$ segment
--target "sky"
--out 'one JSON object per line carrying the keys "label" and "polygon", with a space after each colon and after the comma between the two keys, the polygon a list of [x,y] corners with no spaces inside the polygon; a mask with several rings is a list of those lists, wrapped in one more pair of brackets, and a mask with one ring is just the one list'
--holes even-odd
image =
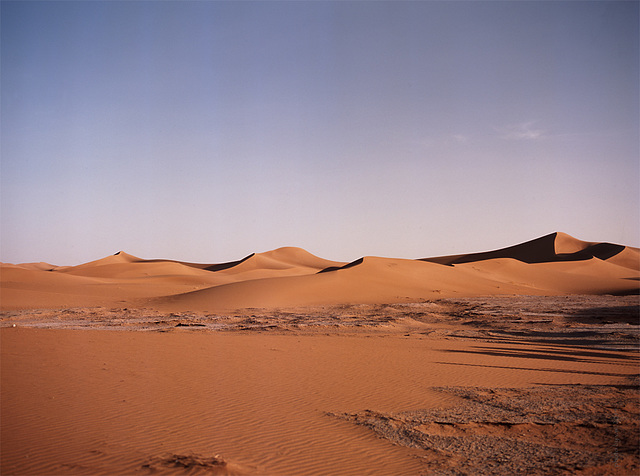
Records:
{"label": "sky", "polygon": [[44,262],[71,266],[123,250],[145,259],[164,258],[211,263],[227,261],[284,246],[297,246],[328,259],[350,261],[365,255],[413,258],[491,250],[560,231],[584,240],[640,246],[639,83],[639,3],[607,1],[242,2],[106,1],[0,2],[1,117],[0,262]]}

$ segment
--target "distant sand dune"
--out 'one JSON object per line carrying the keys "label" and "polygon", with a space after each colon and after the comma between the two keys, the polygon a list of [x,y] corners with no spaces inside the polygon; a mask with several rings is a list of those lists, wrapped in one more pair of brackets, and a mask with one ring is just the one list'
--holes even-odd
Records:
{"label": "distant sand dune", "polygon": [[[449,265],[467,263],[499,258],[510,258],[527,263],[548,263],[558,261],[574,261],[585,260],[593,258],[608,259],[615,256],[625,250],[625,246],[608,243],[592,243],[578,240],[564,233],[551,233],[551,234],[517,245],[493,251],[488,251],[481,253],[473,253],[461,255],[443,256],[432,258],[423,258],[424,261]],[[635,263],[636,268],[640,263]]]}
{"label": "distant sand dune", "polygon": [[290,247],[283,247],[275,250],[257,254],[253,254],[243,260],[236,265],[219,271],[229,275],[233,275],[240,280],[255,279],[298,275],[313,274],[325,268],[332,266],[340,266],[344,264],[338,262],[326,260],[318,257],[300,248]]}
{"label": "distant sand dune", "polygon": [[85,306],[135,306],[208,311],[254,307],[279,307],[352,303],[385,303],[419,301],[443,297],[462,297],[513,294],[547,295],[568,294],[638,294],[640,285],[640,249],[616,244],[581,241],[564,233],[553,233],[524,243],[493,251],[411,260],[368,256],[349,263],[326,260],[299,248],[286,247],[262,253],[253,253],[240,260],[217,264],[201,264],[159,259],[145,260],[123,252],[77,266],[55,266],[45,263],[3,264],[0,279],[1,309],[50,308]]}

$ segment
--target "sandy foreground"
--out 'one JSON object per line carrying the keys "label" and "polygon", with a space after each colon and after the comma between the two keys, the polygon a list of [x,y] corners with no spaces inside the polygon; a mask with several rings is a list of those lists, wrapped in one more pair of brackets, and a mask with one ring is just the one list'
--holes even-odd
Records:
{"label": "sandy foreground", "polygon": [[563,234],[554,234],[494,252],[411,260],[369,257],[348,264],[329,261],[290,247],[251,256],[236,262],[208,265],[162,260],[144,260],[122,253],[80,266],[63,267],[40,263],[2,265],[0,276],[0,475],[227,474],[289,475],[540,474],[636,474],[640,471],[639,312],[640,254],[636,248],[580,241]]}
{"label": "sandy foreground", "polygon": [[514,296],[448,300],[410,304],[342,306],[280,310],[266,309],[220,317],[146,310],[83,309],[4,313],[1,330],[1,474],[515,474],[634,474],[639,470],[638,296],[566,296],[560,297]]}

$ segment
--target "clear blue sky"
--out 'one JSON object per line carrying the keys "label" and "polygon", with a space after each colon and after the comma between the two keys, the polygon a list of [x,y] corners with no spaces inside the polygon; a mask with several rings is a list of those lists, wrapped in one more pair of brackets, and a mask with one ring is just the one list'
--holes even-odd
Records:
{"label": "clear blue sky", "polygon": [[582,239],[640,246],[638,43],[638,2],[206,2],[19,2],[1,1],[1,111],[2,129],[0,261],[8,262],[43,261],[72,265],[122,250],[143,257],[219,262],[286,245],[299,246],[328,259],[352,260],[366,254],[412,258],[499,248],[560,230]]}

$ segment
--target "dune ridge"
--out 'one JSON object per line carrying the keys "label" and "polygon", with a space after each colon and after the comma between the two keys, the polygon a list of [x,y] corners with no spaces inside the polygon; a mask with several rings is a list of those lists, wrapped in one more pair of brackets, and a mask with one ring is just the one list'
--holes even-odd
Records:
{"label": "dune ridge", "polygon": [[607,243],[596,243],[581,241],[563,232],[555,232],[536,239],[512,246],[492,251],[429,258],[425,258],[421,260],[448,265],[459,264],[501,258],[510,258],[531,264],[536,263],[587,260],[593,258],[598,258],[604,260],[608,259],[624,251],[627,247],[622,245]]}
{"label": "dune ridge", "polygon": [[387,303],[421,301],[445,297],[467,297],[487,295],[640,294],[640,249],[611,243],[582,241],[564,233],[556,232],[520,244],[492,251],[411,260],[365,256],[348,263],[333,261],[318,257],[301,248],[285,247],[260,253],[252,253],[237,261],[215,264],[190,263],[167,259],[143,259],[122,251],[110,256],[76,266],[54,266],[46,263],[2,264],[0,268],[0,305],[3,310],[15,309],[121,305],[167,309],[212,311],[252,307],[278,307],[365,303]]}

